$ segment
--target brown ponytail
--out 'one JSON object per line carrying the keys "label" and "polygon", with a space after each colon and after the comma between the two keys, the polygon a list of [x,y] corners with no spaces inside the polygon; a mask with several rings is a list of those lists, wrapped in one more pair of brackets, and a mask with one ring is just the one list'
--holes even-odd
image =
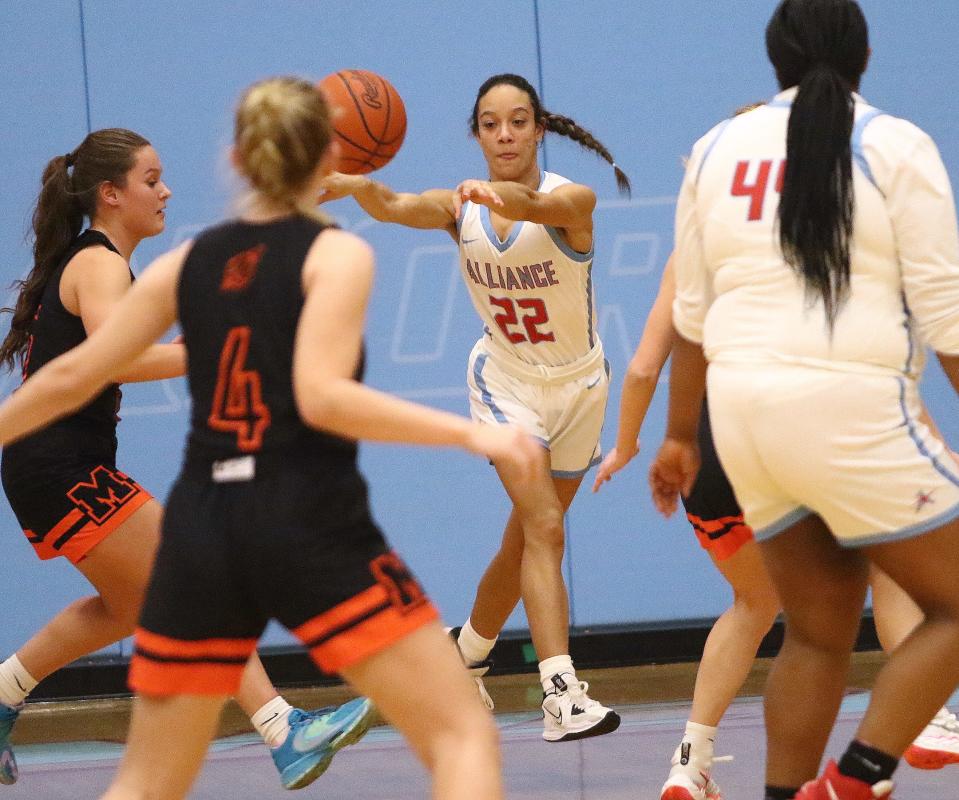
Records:
{"label": "brown ponytail", "polygon": [[65,155],[53,157],[42,173],[40,192],[32,215],[33,247],[33,268],[25,279],[15,281],[11,287],[20,290],[14,308],[2,308],[0,312],[12,313],[11,328],[0,346],[0,365],[12,370],[17,359],[23,355],[29,339],[29,327],[38,310],[43,291],[50,277],[81,231],[85,217],[92,219],[96,211],[97,191],[101,183],[108,181],[124,187],[126,173],[134,166],[136,151],[150,143],[139,134],[123,129],[106,129],[90,133],[77,149]]}

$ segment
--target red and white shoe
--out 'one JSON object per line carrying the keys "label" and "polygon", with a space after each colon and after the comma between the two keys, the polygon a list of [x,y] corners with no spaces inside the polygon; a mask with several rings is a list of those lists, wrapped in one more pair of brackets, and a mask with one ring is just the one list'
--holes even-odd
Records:
{"label": "red and white shoe", "polygon": [[941,768],[947,765],[959,763],[959,719],[943,707],[904,753],[904,757],[908,764],[914,768],[932,770]]}
{"label": "red and white shoe", "polygon": [[662,789],[660,800],[724,800],[719,787],[708,774],[701,772],[696,776],[691,776],[684,772],[676,772],[669,776]]}
{"label": "red and white shoe", "polygon": [[803,785],[793,800],[892,800],[893,783],[887,779],[872,785],[841,774],[835,761],[830,761],[822,776]]}
{"label": "red and white shoe", "polygon": [[705,767],[701,757],[697,762],[690,758],[690,745],[684,740],[676,749],[671,760],[671,770],[668,778],[662,788],[660,800],[724,800],[719,786],[711,777],[713,762],[732,760],[733,756],[721,756],[705,760]]}

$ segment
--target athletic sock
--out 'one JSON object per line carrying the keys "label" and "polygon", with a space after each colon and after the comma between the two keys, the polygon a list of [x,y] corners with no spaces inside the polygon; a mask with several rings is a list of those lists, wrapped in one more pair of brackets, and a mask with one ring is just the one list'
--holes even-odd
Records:
{"label": "athletic sock", "polygon": [[288,718],[293,709],[282,696],[276,696],[261,707],[251,718],[252,723],[267,745],[271,747],[278,747],[284,742],[290,730]]}
{"label": "athletic sock", "polygon": [[556,688],[552,680],[553,676],[558,674],[563,675],[570,675],[575,681],[575,672],[573,667],[571,657],[567,654],[551,657],[539,662],[539,672],[544,693]]}
{"label": "athletic sock", "polygon": [[717,727],[704,725],[688,720],[682,741],[679,747],[677,764],[685,770],[710,773],[714,754],[714,743],[717,732]]}
{"label": "athletic sock", "polygon": [[793,788],[781,787],[779,786],[765,785],[765,800],[792,800],[799,791],[799,787]]}
{"label": "athletic sock", "polygon": [[864,743],[854,739],[850,744],[838,764],[839,773],[857,779],[871,785],[884,780],[890,780],[898,764],[898,759]]}
{"label": "athletic sock", "polygon": [[486,661],[498,638],[488,639],[478,634],[472,626],[469,618],[463,625],[458,636],[457,643],[465,661],[472,664]]}
{"label": "athletic sock", "polygon": [[0,702],[10,706],[15,706],[23,702],[38,683],[22,665],[15,653],[0,665]]}

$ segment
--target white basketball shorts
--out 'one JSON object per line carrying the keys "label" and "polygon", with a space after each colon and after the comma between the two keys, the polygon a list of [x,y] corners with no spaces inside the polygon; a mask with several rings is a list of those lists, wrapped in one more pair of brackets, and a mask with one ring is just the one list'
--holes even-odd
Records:
{"label": "white basketball shorts", "polygon": [[600,343],[582,360],[560,367],[532,366],[500,353],[484,337],[476,344],[469,358],[467,375],[471,416],[477,421],[492,424],[515,424],[540,441],[549,452],[552,476],[562,478],[579,478],[601,459],[600,436],[604,420],[610,381],[609,370]]}
{"label": "white basketball shorts", "polygon": [[842,546],[854,547],[912,537],[937,528],[959,516],[959,470],[941,443],[919,419],[920,403],[916,382],[908,377],[876,373],[863,374],[791,365],[735,365],[713,362],[708,371],[709,410],[717,452],[748,522],[759,541],[773,537],[812,512],[820,516]]}

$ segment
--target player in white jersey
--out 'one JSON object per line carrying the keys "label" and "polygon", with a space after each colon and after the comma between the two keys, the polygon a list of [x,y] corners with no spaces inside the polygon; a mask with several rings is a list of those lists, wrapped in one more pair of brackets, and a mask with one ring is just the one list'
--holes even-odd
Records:
{"label": "player in white jersey", "polygon": [[[587,696],[587,685],[577,679],[568,650],[568,599],[562,573],[564,541],[563,518],[587,470],[600,458],[599,440],[608,392],[609,372],[596,331],[592,281],[594,191],[539,169],[537,148],[546,131],[568,136],[613,165],[621,191],[629,191],[628,180],[604,146],[571,119],[543,109],[535,89],[522,76],[494,75],[479,88],[470,124],[487,160],[489,180],[465,180],[454,190],[431,190],[420,194],[398,193],[363,176],[333,175],[327,179],[327,200],[351,194],[374,219],[446,231],[459,244],[462,273],[485,329],[470,357],[467,376],[473,417],[489,424],[516,423],[544,444],[537,479],[524,485],[503,464],[493,464],[514,504],[500,549],[483,575],[469,619],[455,635],[465,661],[481,674],[501,628],[522,595],[539,664],[544,697],[544,740],[555,742],[600,735],[617,729],[620,716]],[[481,695],[493,707],[478,678]]]}
{"label": "player in white jersey", "polygon": [[[959,388],[959,241],[950,181],[932,140],[912,124],[880,113],[855,93],[869,55],[866,22],[854,0],[783,0],[767,26],[766,45],[782,91],[767,105],[720,125],[697,143],[689,161],[677,208],[675,329],[668,433],[649,475],[655,501],[663,513],[674,511],[679,490],[688,491],[697,468],[696,431],[708,364],[709,407],[717,449],[783,603],[787,636],[766,687],[767,800],[873,800],[892,796],[891,776],[901,755],[959,681],[959,477],[942,444],[920,420],[917,384],[923,345],[935,349],[954,387]],[[893,653],[879,677],[867,712],[843,757],[815,778],[841,698],[872,561],[912,596],[925,619]]]}

